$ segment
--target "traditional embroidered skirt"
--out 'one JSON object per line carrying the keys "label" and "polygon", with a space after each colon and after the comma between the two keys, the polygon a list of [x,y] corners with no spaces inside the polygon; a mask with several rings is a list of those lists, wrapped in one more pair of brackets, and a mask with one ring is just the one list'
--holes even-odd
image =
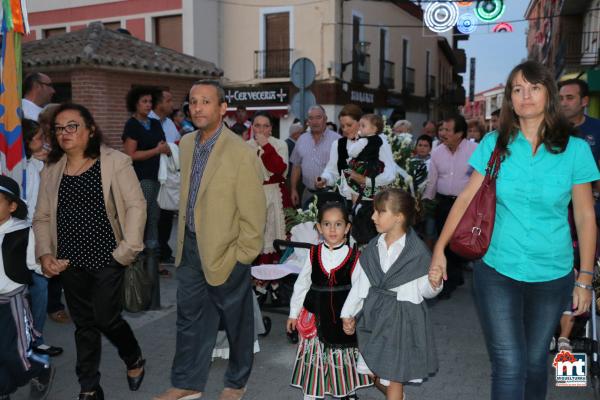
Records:
{"label": "traditional embroidered skirt", "polygon": [[371,386],[372,382],[368,375],[358,374],[356,364],[359,355],[358,349],[353,347],[340,349],[335,349],[324,345],[316,337],[308,340],[302,339],[300,342],[293,371],[291,385],[302,389],[305,395],[320,398],[324,398],[326,394],[335,397],[344,397],[354,393],[359,388]]}

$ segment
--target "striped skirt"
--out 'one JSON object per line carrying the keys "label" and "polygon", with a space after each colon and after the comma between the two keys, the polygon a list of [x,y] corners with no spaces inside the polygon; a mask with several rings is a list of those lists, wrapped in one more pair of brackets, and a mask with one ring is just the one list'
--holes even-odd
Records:
{"label": "striped skirt", "polygon": [[344,397],[354,393],[359,388],[371,386],[372,382],[369,376],[357,373],[356,364],[359,353],[357,348],[334,349],[324,345],[317,337],[307,340],[303,339],[300,341],[293,371],[291,385],[302,389],[305,396],[324,398],[326,394],[335,397]]}

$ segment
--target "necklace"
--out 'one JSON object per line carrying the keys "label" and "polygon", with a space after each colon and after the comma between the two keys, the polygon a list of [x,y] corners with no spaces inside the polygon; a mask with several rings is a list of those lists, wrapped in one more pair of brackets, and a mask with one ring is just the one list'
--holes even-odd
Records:
{"label": "necklace", "polygon": [[72,170],[70,174],[69,172],[70,166],[68,162],[67,163],[65,170],[66,170],[66,174],[72,176],[78,176],[83,170],[90,160],[89,158],[85,158],[83,163],[81,165],[73,174]]}

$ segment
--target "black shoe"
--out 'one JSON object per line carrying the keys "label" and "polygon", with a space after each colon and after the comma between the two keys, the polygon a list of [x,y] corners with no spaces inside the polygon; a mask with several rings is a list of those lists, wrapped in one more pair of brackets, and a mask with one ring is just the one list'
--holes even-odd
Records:
{"label": "black shoe", "polygon": [[127,374],[127,380],[129,387],[130,391],[137,391],[141,385],[145,375],[145,370],[144,366],[146,360],[140,357],[136,363],[128,368],[128,370],[139,369],[137,368],[142,368],[141,374],[136,377],[131,377]]}
{"label": "black shoe", "polygon": [[31,379],[30,384],[30,391],[29,400],[44,400],[48,397],[54,378],[55,372],[55,368],[52,366],[43,369],[39,376]]}
{"label": "black shoe", "polygon": [[49,355],[47,356],[54,357],[60,355],[63,353],[63,348],[55,346],[49,346],[44,344],[39,346],[33,347],[33,351],[38,354]]}
{"label": "black shoe", "polygon": [[79,400],[104,400],[104,395],[103,391],[101,387],[97,387],[99,388],[94,392],[88,393],[80,393],[78,399]]}
{"label": "black shoe", "polygon": [[266,337],[270,332],[272,326],[272,322],[270,317],[265,316],[265,317],[262,318],[265,331],[264,333],[257,335],[260,337]]}

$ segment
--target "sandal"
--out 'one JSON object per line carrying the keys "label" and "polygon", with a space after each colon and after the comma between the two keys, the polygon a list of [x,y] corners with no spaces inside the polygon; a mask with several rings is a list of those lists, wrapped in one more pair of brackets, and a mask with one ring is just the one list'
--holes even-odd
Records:
{"label": "sandal", "polygon": [[49,314],[48,315],[52,320],[58,323],[70,323],[71,319],[67,312],[64,310],[60,310]]}

